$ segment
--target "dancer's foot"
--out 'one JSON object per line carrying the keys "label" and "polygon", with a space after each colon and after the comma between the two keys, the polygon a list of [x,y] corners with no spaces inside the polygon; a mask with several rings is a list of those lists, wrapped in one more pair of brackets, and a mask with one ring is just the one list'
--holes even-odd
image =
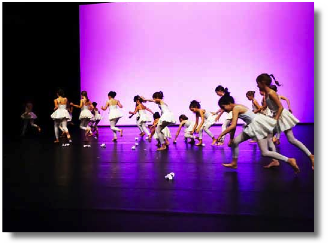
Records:
{"label": "dancer's foot", "polygon": [[142,137],[146,134],[143,132],[139,134],[141,137]]}
{"label": "dancer's foot", "polygon": [[216,144],[219,146],[223,146],[224,144],[224,142],[220,141]]}
{"label": "dancer's foot", "polygon": [[279,161],[274,159],[267,165],[263,167],[267,169],[268,169],[272,167],[279,167],[280,165]]}
{"label": "dancer's foot", "polygon": [[38,128],[38,132],[40,133],[41,132],[41,128],[39,126]]}
{"label": "dancer's foot", "polygon": [[233,163],[223,163],[222,165],[225,167],[230,168],[237,169],[237,163],[235,162],[231,162]]}
{"label": "dancer's foot", "polygon": [[167,138],[165,141],[165,145],[168,146],[169,146],[170,143],[169,142]]}
{"label": "dancer's foot", "polygon": [[117,138],[113,138],[112,140],[113,142],[117,142]]}
{"label": "dancer's foot", "polygon": [[312,170],[314,170],[314,155],[312,154],[308,157],[310,157],[312,165]]}
{"label": "dancer's foot", "polygon": [[199,139],[199,142],[195,145],[198,146],[202,146],[203,142],[202,144],[202,139]]}
{"label": "dancer's foot", "polygon": [[195,137],[195,139],[199,141],[201,139],[199,137]]}
{"label": "dancer's foot", "polygon": [[190,139],[192,140],[188,143],[191,144],[195,144],[195,140],[194,139]]}
{"label": "dancer's foot", "polygon": [[287,162],[290,166],[291,165],[295,173],[296,174],[300,172],[300,170],[296,162],[296,159],[292,158],[289,158]]}
{"label": "dancer's foot", "polygon": [[159,151],[166,150],[167,148],[165,144],[164,144],[159,148],[156,150]]}
{"label": "dancer's foot", "polygon": [[274,142],[275,145],[280,145],[280,140],[278,139],[277,138]]}
{"label": "dancer's foot", "polygon": [[53,142],[55,143],[59,143],[59,140],[57,139]]}
{"label": "dancer's foot", "polygon": [[121,129],[120,131],[120,135],[122,138],[123,134],[123,129]]}
{"label": "dancer's foot", "polygon": [[213,136],[212,140],[212,144],[210,145],[215,145],[217,142],[217,138],[216,140]]}

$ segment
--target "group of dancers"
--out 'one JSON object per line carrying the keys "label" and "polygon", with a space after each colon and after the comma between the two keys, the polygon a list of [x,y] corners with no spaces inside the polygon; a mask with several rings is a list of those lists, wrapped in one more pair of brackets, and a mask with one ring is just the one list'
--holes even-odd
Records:
{"label": "group of dancers", "polygon": [[[239,152],[239,144],[249,139],[257,143],[263,156],[272,158],[271,162],[265,167],[269,168],[279,166],[279,161],[287,162],[297,174],[300,171],[295,158],[289,158],[276,152],[275,144],[280,144],[280,134],[284,132],[289,143],[293,144],[307,155],[314,171],[314,156],[303,143],[295,138],[292,129],[299,121],[292,113],[289,100],[285,97],[277,94],[277,88],[280,84],[273,75],[263,73],[256,78],[257,86],[263,98],[260,105],[255,98],[255,91],[247,91],[246,96],[252,103],[252,110],[241,104],[236,104],[228,89],[220,85],[215,88],[215,92],[220,98],[218,102],[220,109],[216,112],[211,112],[201,106],[200,102],[194,100],[190,102],[189,108],[195,115],[195,121],[189,120],[187,116],[182,113],[179,117],[180,124],[173,141],[175,144],[183,126],[184,128],[184,139],[197,146],[203,146],[203,134],[204,130],[212,139],[212,145],[222,146],[226,135],[230,133],[230,139],[228,143],[232,150],[233,158],[231,163],[224,163],[223,166],[231,168],[237,168]],[[140,131],[140,136],[147,136],[147,140],[157,139],[159,151],[166,150],[169,145],[170,131],[168,126],[176,124],[175,116],[163,100],[164,94],[160,91],[154,93],[151,99],[136,95],[133,100],[135,104],[135,110],[129,112],[131,118],[135,115],[137,125]],[[59,143],[59,130],[71,143],[71,138],[66,124],[72,121],[72,107],[80,108],[80,128],[85,131],[85,138],[93,136],[97,139],[99,134],[97,125],[102,118],[95,102],[91,102],[86,91],[82,91],[80,104],[68,103],[63,90],[58,90],[57,94],[58,98],[54,100],[54,112],[50,115],[54,121],[55,143]],[[113,142],[117,141],[117,132],[123,137],[123,130],[115,126],[123,115],[120,109],[124,107],[116,98],[116,92],[110,90],[106,104],[100,108],[105,112],[109,107],[109,114],[110,128],[114,134]],[[40,127],[33,122],[36,117],[32,110],[32,105],[28,104],[22,117],[24,121],[23,133],[29,121],[33,127],[41,131]],[[215,137],[210,130],[211,126],[216,123],[225,111],[228,115],[222,124],[222,131],[220,135]],[[145,106],[145,102],[155,102],[159,107],[162,113],[154,112]],[[235,137],[235,133],[238,119],[244,120],[245,124],[241,133]],[[288,110],[282,106],[281,100],[285,100],[288,105]],[[147,123],[152,121],[148,113],[153,114],[153,123],[147,127]],[[272,85],[273,80],[276,85]]]}

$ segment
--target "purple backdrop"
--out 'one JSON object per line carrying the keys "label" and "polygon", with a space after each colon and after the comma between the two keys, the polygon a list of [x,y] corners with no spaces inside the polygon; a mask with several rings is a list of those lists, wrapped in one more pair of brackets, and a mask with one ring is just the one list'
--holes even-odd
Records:
{"label": "purple backdrop", "polygon": [[[117,97],[123,105],[124,117],[119,121],[119,125],[135,124],[135,118],[129,119],[128,110],[134,110],[133,95],[140,94],[150,98],[155,91],[163,91],[165,101],[177,117],[184,112],[188,116],[194,118],[188,107],[192,98],[201,101],[202,107],[212,111],[218,110],[217,102],[219,97],[214,92],[215,87],[220,84],[229,88],[237,103],[252,106],[244,94],[249,90],[255,90],[257,101],[261,99],[255,80],[257,75],[264,72],[273,73],[284,85],[277,91],[290,99],[293,112],[301,122],[314,122],[314,3],[105,3],[100,4],[80,6],[80,40],[81,90],[87,90],[91,100],[97,102],[99,108],[106,103],[108,91],[112,90],[117,92]],[[105,117],[99,125],[108,125],[108,111],[101,113]],[[155,111],[159,110],[155,104],[147,102],[147,106]]]}

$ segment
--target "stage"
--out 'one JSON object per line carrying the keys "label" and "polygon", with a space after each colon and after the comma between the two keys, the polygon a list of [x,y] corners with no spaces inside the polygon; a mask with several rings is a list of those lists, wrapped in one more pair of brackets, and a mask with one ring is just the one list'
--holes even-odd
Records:
{"label": "stage", "polygon": [[[314,232],[314,173],[311,168],[311,163],[303,153],[288,143],[283,133],[281,139],[281,144],[276,149],[287,156],[296,158],[301,171],[298,175],[294,175],[292,168],[282,161],[280,167],[268,170],[263,168],[271,159],[262,158],[257,145],[247,142],[241,144],[239,164],[237,170],[224,168],[221,164],[231,161],[231,150],[227,145],[220,147],[211,146],[211,139],[204,133],[204,147],[193,146],[185,143],[181,132],[177,145],[173,144],[172,138],[168,151],[157,151],[155,139],[150,143],[139,138],[136,150],[130,149],[135,143],[140,131],[135,127],[125,127],[123,135],[116,143],[110,142],[113,136],[111,130],[107,127],[100,128],[99,140],[91,139],[91,148],[84,148],[79,129],[75,127],[72,133],[73,143],[70,147],[63,147],[58,144],[53,144],[53,139],[32,134],[26,138],[18,139],[3,144],[3,231],[9,232],[36,231],[212,231],[286,231]],[[298,125],[294,130],[295,137],[304,143],[313,153],[314,147],[314,124],[309,125]],[[175,173],[175,180],[169,181],[164,178],[170,171]],[[219,134],[221,127],[217,126],[210,129],[215,135]],[[170,127],[171,133],[174,138],[177,127]],[[106,148],[100,148],[101,143],[106,143]],[[236,134],[242,129],[239,125]]]}

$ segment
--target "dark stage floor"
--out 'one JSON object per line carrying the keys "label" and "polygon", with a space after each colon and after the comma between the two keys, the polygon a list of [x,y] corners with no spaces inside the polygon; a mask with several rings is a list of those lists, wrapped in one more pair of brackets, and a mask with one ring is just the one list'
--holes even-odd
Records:
{"label": "dark stage floor", "polygon": [[[3,141],[3,231],[11,232],[34,231],[298,231],[309,232],[314,231],[314,173],[309,160],[302,152],[288,143],[284,134],[278,149],[283,155],[297,158],[301,173],[295,176],[291,167],[281,162],[281,167],[270,170],[263,169],[270,159],[262,158],[256,144],[244,143],[240,146],[239,168],[235,170],[224,168],[221,163],[231,161],[231,152],[229,147],[212,147],[210,138],[204,133],[206,147],[198,147],[185,144],[181,133],[177,145],[171,144],[168,151],[156,152],[155,140],[151,143],[140,140],[136,150],[131,150],[139,133],[136,127],[126,127],[124,131],[124,137],[116,143],[111,142],[112,132],[107,128],[101,128],[99,140],[92,139],[91,148],[84,148],[79,133],[73,133],[73,144],[69,148],[52,144],[52,138],[40,138],[36,136],[10,142]],[[294,135],[313,151],[314,147],[314,125],[298,125],[294,130]],[[176,175],[174,181],[166,181],[163,176],[172,171]],[[222,127],[212,127],[213,133],[218,134]],[[171,135],[175,134],[177,127],[171,127]],[[101,142],[108,145],[104,149],[100,147]],[[242,127],[238,127],[237,135]]]}

